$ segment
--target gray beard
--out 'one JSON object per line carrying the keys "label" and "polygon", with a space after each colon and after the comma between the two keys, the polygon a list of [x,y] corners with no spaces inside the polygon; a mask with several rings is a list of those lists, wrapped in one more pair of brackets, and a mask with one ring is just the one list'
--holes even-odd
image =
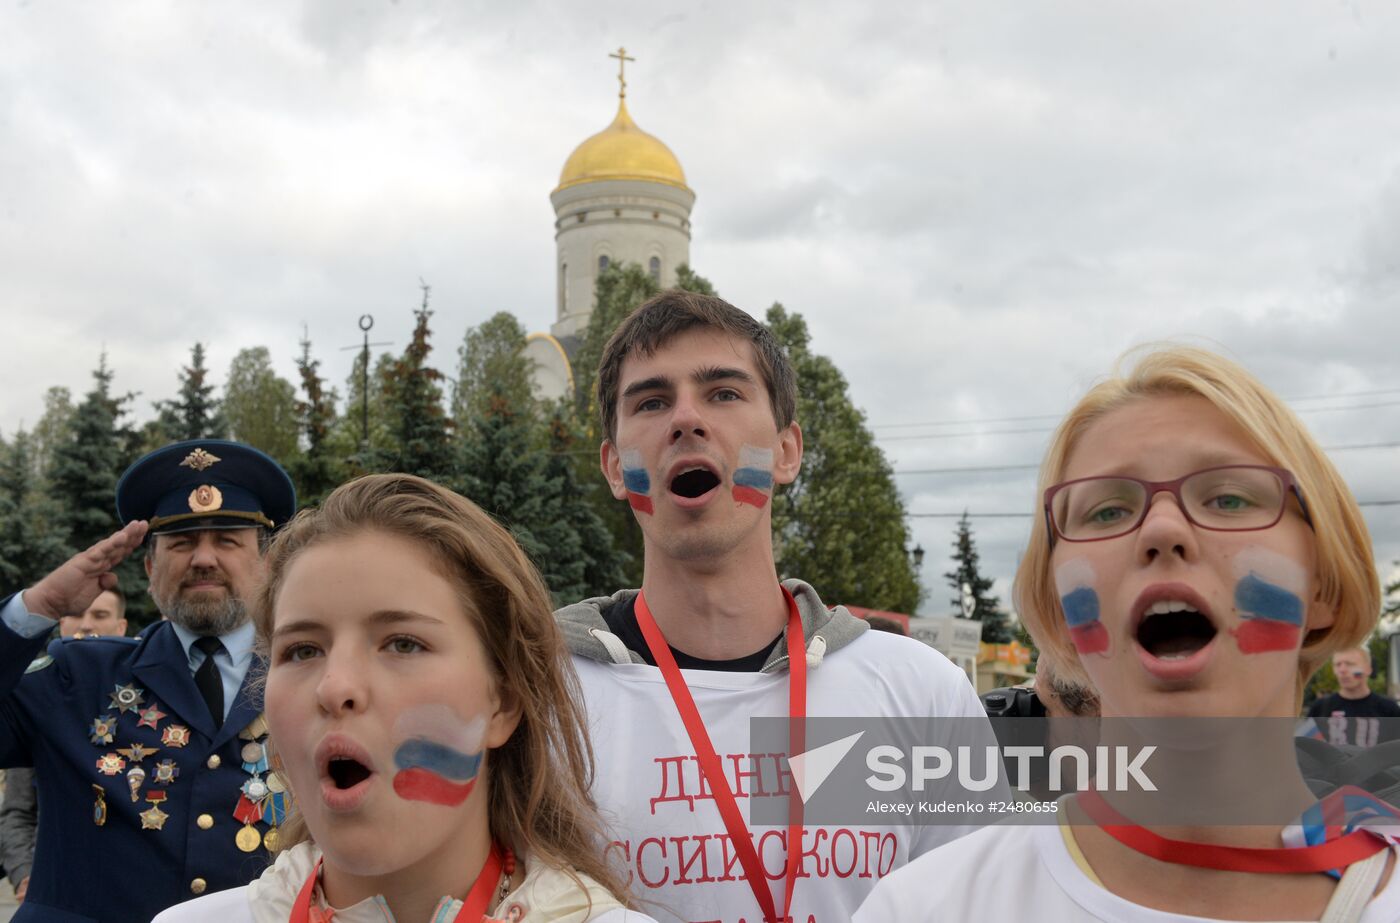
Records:
{"label": "gray beard", "polygon": [[164,616],[170,621],[202,636],[223,636],[244,624],[248,618],[247,609],[242,600],[230,595],[223,602],[198,602],[181,598],[177,592],[173,599],[163,599],[153,593],[156,604]]}

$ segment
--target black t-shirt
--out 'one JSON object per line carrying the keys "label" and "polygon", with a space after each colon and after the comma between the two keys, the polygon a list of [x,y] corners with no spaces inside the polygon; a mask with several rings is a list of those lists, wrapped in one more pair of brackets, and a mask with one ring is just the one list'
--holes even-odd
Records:
{"label": "black t-shirt", "polygon": [[[634,596],[612,605],[604,614],[604,619],[610,631],[622,640],[626,647],[642,656],[649,665],[656,666],[636,617]],[[707,660],[691,656],[668,645],[679,668],[731,672],[759,672],[766,663],[774,647],[782,637],[781,632],[774,640],[758,651],[740,658],[729,660]]]}
{"label": "black t-shirt", "polygon": [[1383,740],[1400,739],[1400,703],[1372,692],[1363,698],[1349,699],[1336,692],[1320,698],[1309,709],[1308,716],[1317,719],[1317,724],[1329,743],[1337,745],[1373,746]]}

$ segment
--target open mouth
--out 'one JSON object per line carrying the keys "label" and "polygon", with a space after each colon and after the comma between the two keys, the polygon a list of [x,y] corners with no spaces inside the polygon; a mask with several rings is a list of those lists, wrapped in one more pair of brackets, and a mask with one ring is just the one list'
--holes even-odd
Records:
{"label": "open mouth", "polygon": [[676,495],[690,499],[694,499],[700,497],[719,486],[720,480],[714,472],[706,468],[692,468],[677,475],[670,481],[669,490]]}
{"label": "open mouth", "polygon": [[338,757],[330,760],[327,769],[327,773],[334,787],[339,790],[347,790],[368,779],[372,773],[370,769],[357,760],[347,757]]}
{"label": "open mouth", "polygon": [[1217,630],[1208,618],[1189,603],[1176,600],[1164,600],[1152,604],[1138,625],[1136,640],[1143,649],[1154,658],[1164,661],[1184,660],[1206,647],[1215,637]]}

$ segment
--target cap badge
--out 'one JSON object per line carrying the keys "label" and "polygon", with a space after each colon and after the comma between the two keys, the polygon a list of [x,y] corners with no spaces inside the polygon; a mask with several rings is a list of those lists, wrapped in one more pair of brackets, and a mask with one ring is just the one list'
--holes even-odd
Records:
{"label": "cap badge", "polygon": [[222,495],[219,489],[211,485],[201,485],[193,490],[189,496],[188,503],[191,511],[198,513],[217,511],[222,508]]}
{"label": "cap badge", "polygon": [[179,465],[191,468],[196,471],[202,472],[221,460],[220,458],[208,452],[202,448],[197,448],[188,455]]}

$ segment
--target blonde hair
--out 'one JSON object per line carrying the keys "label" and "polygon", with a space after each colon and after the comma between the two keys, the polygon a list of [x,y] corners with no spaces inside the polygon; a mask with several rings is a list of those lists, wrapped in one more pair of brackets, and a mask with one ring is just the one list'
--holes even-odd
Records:
{"label": "blonde hair", "polygon": [[[1146,346],[1122,356],[1110,377],[1091,388],[1056,429],[1040,469],[1031,535],[1013,585],[1013,597],[1024,622],[1040,648],[1051,653],[1064,679],[1083,682],[1088,680],[1069,635],[1051,569],[1051,536],[1044,514],[1044,491],[1062,480],[1068,458],[1087,429],[1104,416],[1135,401],[1158,396],[1196,396],[1204,399],[1240,427],[1270,462],[1294,473],[1315,532],[1320,600],[1336,613],[1333,625],[1309,632],[1299,655],[1297,696],[1311,675],[1337,650],[1358,645],[1372,631],[1380,611],[1380,588],[1370,538],[1358,506],[1338,472],[1295,414],[1257,379],[1234,362],[1201,348],[1178,346]],[[1120,370],[1136,352],[1142,355],[1125,374]]]}
{"label": "blonde hair", "polygon": [[[605,860],[603,825],[589,790],[595,768],[578,686],[541,577],[509,533],[469,500],[423,478],[400,473],[363,476],[336,488],[318,509],[303,510],[276,535],[266,555],[267,575],[252,609],[259,651],[268,654],[276,601],[289,567],[299,553],[319,543],[373,530],[416,542],[428,552],[437,570],[455,585],[464,612],[482,642],[503,707],[518,706],[521,714],[517,728],[503,745],[488,752],[486,781],[491,836],[520,855],[566,872],[586,874],[628,905],[627,891],[618,872]],[[282,829],[280,849],[310,838],[302,818],[294,815]]]}

